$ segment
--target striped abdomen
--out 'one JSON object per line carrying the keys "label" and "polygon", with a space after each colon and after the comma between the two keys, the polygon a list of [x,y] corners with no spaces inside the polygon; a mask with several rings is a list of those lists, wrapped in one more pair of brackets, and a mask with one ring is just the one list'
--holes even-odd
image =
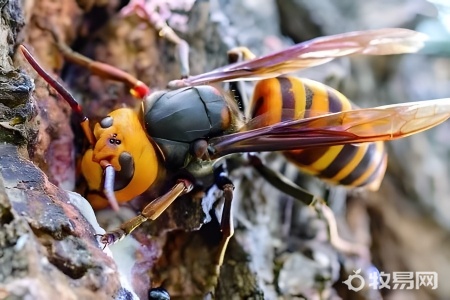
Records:
{"label": "striped abdomen", "polygon": [[[355,106],[341,93],[325,85],[311,80],[292,77],[278,77],[260,81],[256,86],[251,105],[251,117],[254,118],[265,114],[263,121],[258,123],[258,126],[265,126],[289,119],[296,119],[321,115],[331,112],[350,110]],[[314,148],[303,150],[288,151],[283,153],[290,161],[306,172],[333,183],[354,187],[365,186],[373,190],[377,190],[386,170],[386,157],[385,147],[383,141],[373,143],[367,143],[338,146]]]}

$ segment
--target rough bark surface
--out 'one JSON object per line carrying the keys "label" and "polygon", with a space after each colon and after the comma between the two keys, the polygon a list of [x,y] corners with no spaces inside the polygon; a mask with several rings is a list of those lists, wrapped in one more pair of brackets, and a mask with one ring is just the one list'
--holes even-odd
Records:
{"label": "rough bark surface", "polygon": [[[272,168],[280,170],[317,195],[327,195],[337,218],[340,235],[366,250],[357,255],[350,255],[334,248],[329,242],[326,223],[321,216],[273,188],[250,168],[241,165],[230,174],[236,187],[233,207],[236,232],[230,243],[219,278],[215,278],[214,259],[220,236],[213,203],[222,196],[218,190],[181,197],[156,222],[142,226],[133,237],[111,248],[116,261],[103,252],[93,234],[100,233],[84,208],[62,189],[84,191],[84,186],[77,169],[77,161],[86,146],[77,124],[71,124],[71,110],[15,52],[19,43],[25,43],[44,67],[63,80],[83,106],[88,117],[95,122],[117,107],[138,105],[122,84],[102,79],[63,60],[44,26],[55,28],[63,40],[81,53],[129,72],[156,89],[163,89],[169,80],[180,78],[174,45],[158,36],[158,32],[135,15],[121,16],[119,11],[128,1],[103,1],[0,0],[0,142],[0,202],[0,299],[132,299],[131,289],[141,299],[147,299],[148,288],[162,286],[167,289],[173,299],[200,299],[211,297],[208,291],[212,287],[216,299],[417,299],[445,299],[450,293],[445,281],[449,276],[448,242],[450,193],[449,122],[425,133],[389,145],[390,157],[388,173],[378,193],[350,192],[327,186],[315,179],[300,174],[275,153],[263,157]],[[437,26],[433,5],[421,0],[319,1],[289,0],[271,1],[247,0],[173,1],[147,1],[190,46],[191,74],[197,74],[226,64],[226,50],[238,45],[246,45],[258,55],[272,51],[318,36],[371,28]],[[449,96],[450,60],[430,46],[420,55],[368,58],[344,59],[302,72],[303,76],[324,82],[336,88],[363,107]],[[360,268],[366,279],[375,268],[386,273],[405,271],[433,271],[439,274],[439,289],[387,290],[367,289],[354,293],[341,283]],[[117,216],[108,210],[97,212],[99,223],[105,228],[114,228],[122,221],[136,214],[143,202],[148,202],[155,195],[145,195]]]}

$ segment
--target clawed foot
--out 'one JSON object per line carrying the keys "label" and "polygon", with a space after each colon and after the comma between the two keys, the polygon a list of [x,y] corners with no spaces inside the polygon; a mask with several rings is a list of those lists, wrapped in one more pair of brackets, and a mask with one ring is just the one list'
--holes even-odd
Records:
{"label": "clawed foot", "polygon": [[121,229],[120,228],[115,230],[106,232],[105,234],[97,234],[95,235],[100,243],[103,244],[103,248],[104,250],[107,246],[112,245],[118,242],[125,237],[125,232]]}

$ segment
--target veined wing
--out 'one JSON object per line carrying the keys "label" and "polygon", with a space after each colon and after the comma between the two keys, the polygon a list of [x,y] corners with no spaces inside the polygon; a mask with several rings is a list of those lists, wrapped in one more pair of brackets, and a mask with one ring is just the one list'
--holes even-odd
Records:
{"label": "veined wing", "polygon": [[278,76],[284,74],[325,63],[339,57],[357,54],[370,55],[383,55],[407,53],[417,52],[422,47],[427,35],[411,30],[399,28],[388,28],[384,29],[358,31],[317,38],[301,43],[297,44],[278,52],[250,60],[228,65],[200,75],[192,76],[186,79],[180,80],[175,80],[169,83],[169,87],[173,88],[205,84],[222,81],[254,80]]}
{"label": "veined wing", "polygon": [[450,117],[450,98],[397,104],[365,109],[360,109],[329,114],[310,118],[286,121],[264,127],[213,138],[209,140],[213,159],[227,154],[239,152],[284,151],[289,150],[367,142],[392,140],[408,136],[426,130],[443,122]]}

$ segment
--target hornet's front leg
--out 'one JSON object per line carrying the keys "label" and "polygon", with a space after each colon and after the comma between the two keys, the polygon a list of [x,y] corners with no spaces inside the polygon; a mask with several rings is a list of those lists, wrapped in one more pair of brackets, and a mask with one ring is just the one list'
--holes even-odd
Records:
{"label": "hornet's front leg", "polygon": [[128,235],[143,223],[149,220],[152,221],[158,218],[178,197],[191,191],[194,185],[188,180],[178,180],[178,182],[165,194],[149,203],[142,211],[139,215],[125,222],[118,228],[100,235],[100,242],[106,246],[116,243]]}

